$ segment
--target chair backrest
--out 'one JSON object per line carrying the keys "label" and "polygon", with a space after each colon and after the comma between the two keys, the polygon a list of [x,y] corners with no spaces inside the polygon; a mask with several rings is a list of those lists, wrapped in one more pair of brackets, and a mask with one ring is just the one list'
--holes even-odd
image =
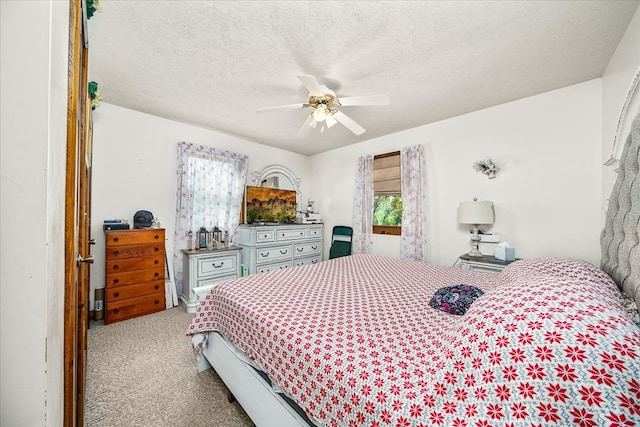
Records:
{"label": "chair backrest", "polygon": [[344,226],[334,226],[333,229],[329,259],[338,258],[338,257],[347,256],[351,254],[353,230],[352,227]]}
{"label": "chair backrest", "polygon": [[336,240],[335,237],[338,236],[344,236],[349,238],[342,238],[338,240],[346,240],[350,241],[353,235],[353,228],[348,226],[335,226],[333,227],[332,238],[332,242]]}

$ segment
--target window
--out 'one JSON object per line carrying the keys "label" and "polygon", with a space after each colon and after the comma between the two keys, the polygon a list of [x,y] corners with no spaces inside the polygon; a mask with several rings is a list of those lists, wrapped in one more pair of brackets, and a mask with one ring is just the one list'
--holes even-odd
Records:
{"label": "window", "polygon": [[400,163],[400,151],[389,153],[374,156],[373,169],[374,202],[373,221],[373,234],[385,234],[400,235],[402,222],[402,203],[401,186]]}

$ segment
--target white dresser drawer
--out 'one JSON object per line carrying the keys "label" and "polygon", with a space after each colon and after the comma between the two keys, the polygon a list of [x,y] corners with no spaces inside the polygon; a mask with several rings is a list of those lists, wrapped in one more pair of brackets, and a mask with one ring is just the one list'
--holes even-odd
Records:
{"label": "white dresser drawer", "polygon": [[289,261],[287,262],[279,263],[275,264],[271,264],[263,266],[258,266],[256,272],[259,273],[263,273],[281,270],[287,269],[287,268],[291,267],[291,262]]}
{"label": "white dresser drawer", "polygon": [[256,259],[258,264],[262,263],[266,263],[275,262],[279,260],[287,260],[291,259],[292,254],[291,249],[291,245],[282,245],[280,246],[276,246],[260,248],[256,248]]}
{"label": "white dresser drawer", "polygon": [[269,230],[265,230],[261,229],[262,230],[256,230],[255,239],[256,243],[260,243],[273,242],[275,241],[275,230],[273,229]]}
{"label": "white dresser drawer", "polygon": [[308,228],[298,227],[297,228],[287,229],[279,229],[277,232],[277,241],[283,241],[304,239],[308,237]]}
{"label": "white dresser drawer", "polygon": [[315,256],[317,257],[312,257],[297,259],[294,260],[294,266],[299,266],[316,264],[321,261],[321,257],[319,256]]}
{"label": "white dresser drawer", "polygon": [[309,242],[301,244],[294,244],[293,251],[293,256],[297,258],[298,257],[311,256],[309,255],[317,254],[321,252],[321,242]]}
{"label": "white dresser drawer", "polygon": [[218,256],[214,258],[208,258],[198,259],[197,264],[197,279],[199,280],[206,277],[236,274],[238,267],[236,263],[238,258],[233,254],[230,254],[226,256]]}
{"label": "white dresser drawer", "polygon": [[308,232],[309,238],[318,238],[322,237],[322,227],[312,227],[314,228],[309,228]]}

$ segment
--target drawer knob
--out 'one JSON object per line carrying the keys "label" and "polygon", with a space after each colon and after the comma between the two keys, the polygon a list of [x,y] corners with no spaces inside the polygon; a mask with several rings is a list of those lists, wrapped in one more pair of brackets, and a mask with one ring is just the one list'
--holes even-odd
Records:
{"label": "drawer knob", "polygon": [[155,304],[158,305],[159,304],[159,300],[155,300]]}
{"label": "drawer knob", "polygon": [[114,256],[119,256],[119,251],[114,251]]}
{"label": "drawer knob", "polygon": [[114,265],[113,268],[114,270],[118,270],[119,268],[119,266],[118,265]]}
{"label": "drawer knob", "polygon": [[159,273],[157,272],[153,275],[156,277],[160,276],[159,275]]}
{"label": "drawer knob", "polygon": [[269,256],[269,252],[262,252],[259,254],[263,257],[267,257]]}
{"label": "drawer knob", "polygon": [[283,256],[284,255],[288,253],[288,250],[280,250],[280,252]]}
{"label": "drawer knob", "polygon": [[159,239],[160,236],[159,235],[155,235],[154,237],[155,239]]}
{"label": "drawer knob", "polygon": [[157,247],[155,247],[154,250],[156,252],[158,252],[160,249]]}
{"label": "drawer knob", "polygon": [[158,265],[156,264],[159,264],[159,260],[155,260],[154,263],[154,264]]}
{"label": "drawer knob", "polygon": [[304,248],[296,248],[297,252],[301,253],[302,251],[303,253]]}
{"label": "drawer knob", "polygon": [[159,289],[159,285],[155,285],[154,289],[155,287],[155,290],[157,290]]}
{"label": "drawer knob", "polygon": [[220,265],[216,265],[215,263],[212,263],[212,266],[217,269],[217,268],[221,268],[224,264],[224,262],[221,262]]}
{"label": "drawer knob", "polygon": [[121,311],[119,309],[114,309],[114,314],[117,314]]}
{"label": "drawer knob", "polygon": [[312,250],[317,250],[318,248],[318,246],[312,246]]}
{"label": "drawer knob", "polygon": [[115,292],[117,293],[114,293],[114,297],[117,298],[120,296],[119,292]]}
{"label": "drawer knob", "polygon": [[119,279],[114,279],[113,282],[114,284],[118,284],[119,283]]}
{"label": "drawer knob", "polygon": [[114,242],[118,242],[119,240],[118,236],[117,238],[116,236],[113,240]]}
{"label": "drawer knob", "polygon": [[313,264],[317,263],[317,260],[312,260],[311,263]]}

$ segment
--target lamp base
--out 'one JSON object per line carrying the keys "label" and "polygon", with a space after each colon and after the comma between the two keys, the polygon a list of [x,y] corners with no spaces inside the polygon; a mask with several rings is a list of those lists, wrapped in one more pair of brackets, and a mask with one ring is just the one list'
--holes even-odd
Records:
{"label": "lamp base", "polygon": [[468,256],[473,257],[482,257],[483,255],[478,249],[474,248],[472,251],[467,254]]}

